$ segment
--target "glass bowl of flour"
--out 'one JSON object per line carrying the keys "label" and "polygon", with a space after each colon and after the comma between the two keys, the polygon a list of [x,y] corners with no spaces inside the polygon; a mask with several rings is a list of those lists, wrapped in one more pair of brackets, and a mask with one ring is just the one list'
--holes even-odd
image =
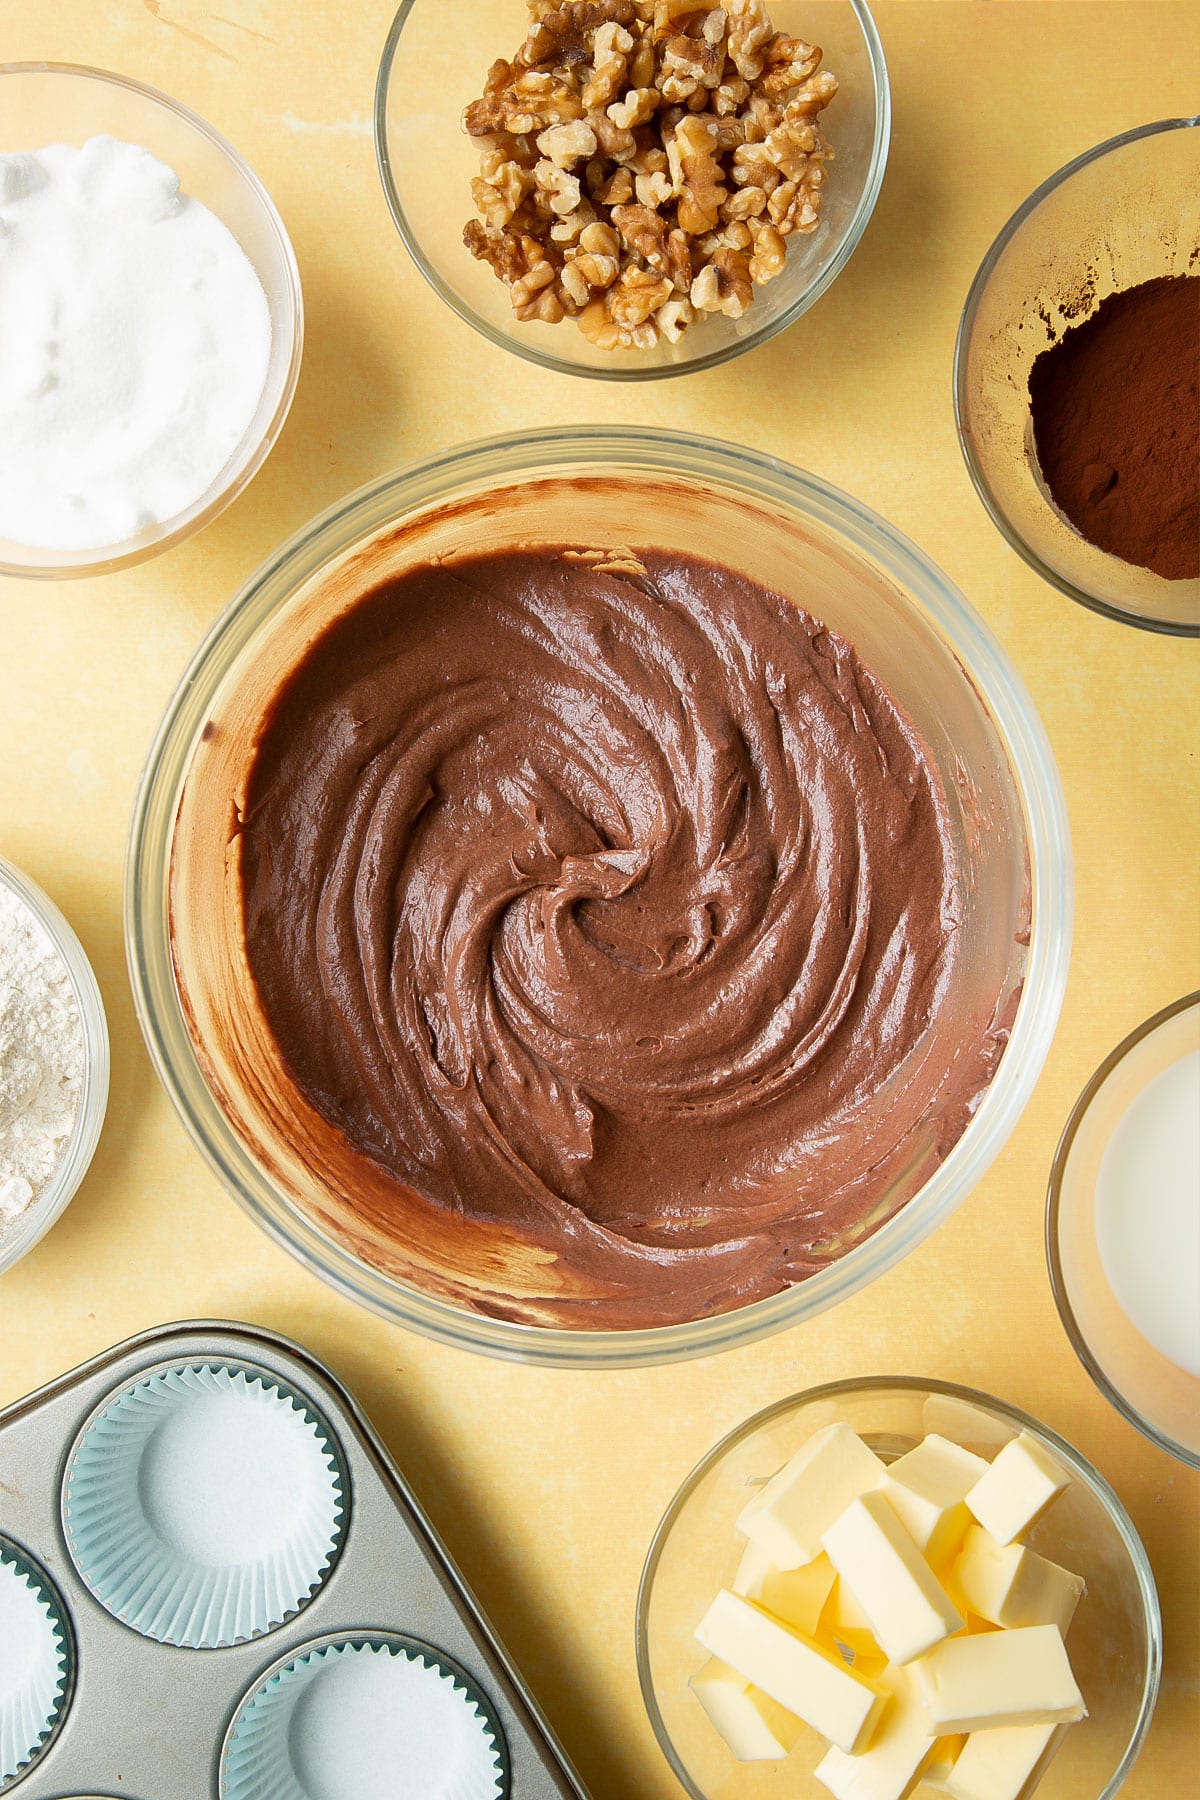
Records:
{"label": "glass bowl of flour", "polygon": [[109,1081],[109,1042],[104,1008],[95,975],[74,931],[48,897],[16,867],[0,855],[0,1276],[32,1249],[63,1212],[85,1176],[99,1139],[107,1104]]}
{"label": "glass bowl of flour", "polygon": [[142,561],[198,531],[232,501],[262,465],[287,417],[302,357],[302,298],[294,254],[279,214],[252,170],[209,125],[167,96],[115,74],[80,66],[0,63],[0,573],[37,577],[89,576]]}

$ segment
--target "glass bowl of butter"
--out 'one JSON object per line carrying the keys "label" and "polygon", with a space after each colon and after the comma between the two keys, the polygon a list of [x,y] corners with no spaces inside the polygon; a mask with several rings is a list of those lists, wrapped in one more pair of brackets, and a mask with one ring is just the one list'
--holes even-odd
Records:
{"label": "glass bowl of butter", "polygon": [[735,1428],[690,1474],[667,1510],[648,1554],[637,1603],[637,1657],[643,1697],[661,1749],[691,1800],[751,1800],[779,1794],[806,1800],[901,1800],[908,1795],[997,1800],[1108,1800],[1122,1787],[1149,1729],[1159,1687],[1162,1645],[1159,1603],[1146,1553],[1117,1495],[1076,1450],[1017,1408],[971,1389],[913,1378],[864,1378],[829,1384],[780,1401]]}

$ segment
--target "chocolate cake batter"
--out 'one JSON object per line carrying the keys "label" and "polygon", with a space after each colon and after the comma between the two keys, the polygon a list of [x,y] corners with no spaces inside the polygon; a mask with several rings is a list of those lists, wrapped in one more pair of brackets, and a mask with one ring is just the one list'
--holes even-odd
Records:
{"label": "chocolate cake batter", "polygon": [[409,1213],[439,1216],[471,1259],[471,1228],[495,1221],[546,1262],[549,1318],[566,1325],[619,1327],[683,1321],[771,1293],[822,1266],[909,1196],[889,1189],[935,1141],[932,1107],[959,1132],[992,1067],[985,1053],[932,1031],[957,953],[956,869],[944,796],[928,754],[894,703],[846,641],[785,599],[711,563],[650,552],[616,563],[569,550],[495,555],[423,568],[366,596],[320,636],[278,694],[261,732],[239,839],[247,958],[269,1024],[298,1090],[362,1159],[361,1208],[403,1237]]}

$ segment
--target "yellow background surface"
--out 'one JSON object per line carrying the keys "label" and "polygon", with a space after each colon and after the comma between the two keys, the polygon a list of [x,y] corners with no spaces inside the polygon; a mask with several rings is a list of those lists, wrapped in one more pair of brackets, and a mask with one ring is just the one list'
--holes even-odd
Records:
{"label": "yellow background surface", "polygon": [[[1042,1236],[1047,1170],[1069,1108],[1101,1056],[1146,1015],[1197,984],[1200,953],[1197,645],[1138,633],[1089,615],[1044,585],[1006,548],[972,492],[955,443],[949,380],[954,332],[970,280],[995,231],[1038,182],[1082,149],[1135,124],[1194,110],[1200,97],[1200,36],[1192,1],[891,0],[877,7],[897,108],[891,160],[877,211],[860,249],[828,295],[786,334],[720,371],[649,387],[599,386],[541,372],[495,350],[447,311],[413,270],[392,228],[377,178],[368,121],[390,0],[0,0],[0,58],[69,60],[109,67],[167,90],[211,121],[250,160],[277,202],[297,248],[308,312],[305,362],[291,419],[265,469],[230,510],[192,542],[129,573],[57,586],[0,580],[0,849],[43,885],[75,924],[99,976],[111,1026],[114,1078],[106,1131],[91,1173],[63,1221],[0,1285],[0,1405],[132,1332],[178,1317],[223,1315],[277,1328],[314,1349],[361,1397],[600,1800],[669,1800],[680,1792],[653,1742],[633,1672],[634,1600],[643,1553],[676,1486],[717,1437],[765,1403],[814,1383],[873,1371],[929,1375],[976,1385],[1022,1405],[1071,1440],[1117,1488],[1146,1544],[1163,1597],[1167,1664],[1157,1719],[1126,1794],[1150,1800],[1190,1790],[1196,1767],[1197,1480],[1127,1426],[1093,1388],[1062,1334],[1046,1275]],[[132,1011],[123,954],[119,889],[126,824],[146,745],[187,658],[217,612],[277,542],[350,488],[409,459],[489,432],[585,419],[668,424],[756,445],[815,471],[879,509],[943,566],[993,626],[1028,685],[1058,755],[1074,829],[1078,926],[1060,1032],[1030,1107],[995,1167],[954,1218],[894,1271],[831,1313],[755,1347],[680,1367],[612,1375],[537,1371],[467,1356],[411,1337],[341,1300],[269,1242],[206,1172],[152,1074]]]}

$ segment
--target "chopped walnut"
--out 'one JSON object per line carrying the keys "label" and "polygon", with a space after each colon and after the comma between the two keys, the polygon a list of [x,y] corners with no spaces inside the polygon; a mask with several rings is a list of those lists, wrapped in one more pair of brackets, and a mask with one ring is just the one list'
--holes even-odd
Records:
{"label": "chopped walnut", "polygon": [[724,10],[719,8],[707,13],[699,34],[695,36],[681,35],[669,41],[664,52],[661,91],[667,101],[689,103],[695,99],[701,107],[707,103],[709,92],[719,86],[725,71],[726,53],[725,45],[726,17]]}
{"label": "chopped walnut", "polygon": [[766,8],[765,0],[725,0],[728,19],[728,53],[739,75],[748,82],[756,82],[763,74],[766,47],[774,33]]}
{"label": "chopped walnut", "polygon": [[477,209],[488,228],[497,229],[509,224],[534,185],[534,176],[514,161],[505,162],[492,174],[479,177],[472,181],[471,186]]}
{"label": "chopped walnut", "polygon": [[711,313],[717,312],[734,319],[741,318],[750,306],[753,296],[753,288],[747,260],[739,250],[723,248],[718,250],[693,283],[690,298],[697,310]]}
{"label": "chopped walnut", "polygon": [[750,278],[755,285],[762,285],[776,278],[784,269],[786,257],[786,241],[775,227],[764,222],[753,238],[753,251],[749,263]]}
{"label": "chopped walnut", "polygon": [[656,170],[645,174],[638,174],[634,183],[634,189],[639,205],[655,210],[667,204],[674,195],[674,185],[668,173]]}
{"label": "chopped walnut", "polygon": [[662,336],[670,343],[679,342],[687,328],[695,320],[695,311],[689,299],[685,296],[678,296],[666,301],[655,316],[655,321]]}
{"label": "chopped walnut", "polygon": [[720,179],[720,167],[715,152],[715,132],[703,121],[690,117],[681,120],[674,133],[667,152],[675,189],[679,197],[678,222],[681,228],[693,236],[713,229],[727,192]]}
{"label": "chopped walnut", "polygon": [[593,43],[594,68],[582,95],[584,109],[604,108],[614,101],[621,87],[629,54],[632,50],[634,41],[629,32],[614,22],[604,23],[596,32]]}
{"label": "chopped walnut", "polygon": [[630,88],[624,99],[609,104],[607,111],[608,118],[621,129],[630,130],[649,121],[657,110],[661,102],[660,90],[652,87]]}
{"label": "chopped walnut", "polygon": [[480,175],[470,184],[479,216],[464,229],[464,244],[506,284],[517,319],[554,323],[571,316],[592,344],[607,350],[677,343],[705,314],[740,319],[753,302],[756,287],[777,278],[786,265],[788,238],[816,229],[821,212],[828,149],[818,119],[837,91],[837,80],[821,67],[821,50],[773,27],[764,0],[527,0],[530,29],[514,59],[493,62],[482,95],[465,110],[464,129],[481,141]]}
{"label": "chopped walnut", "polygon": [[575,162],[593,157],[597,148],[597,141],[593,129],[583,118],[548,128],[537,137],[537,144],[544,156],[560,169],[569,169]]}
{"label": "chopped walnut", "polygon": [[658,276],[650,270],[630,265],[624,271],[617,282],[608,292],[605,303],[610,316],[620,327],[631,328],[644,324],[673,293],[673,285],[667,278]]}

